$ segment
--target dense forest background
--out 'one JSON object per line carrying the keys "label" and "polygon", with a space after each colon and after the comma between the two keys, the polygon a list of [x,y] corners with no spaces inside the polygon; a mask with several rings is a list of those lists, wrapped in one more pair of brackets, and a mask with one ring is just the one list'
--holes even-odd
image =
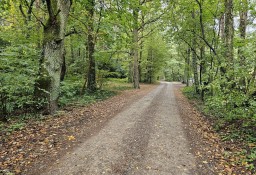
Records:
{"label": "dense forest background", "polygon": [[256,0],[250,0],[88,0],[0,0],[0,131],[9,133],[24,126],[23,120],[34,119],[42,115],[55,114],[60,107],[76,103],[88,104],[99,99],[103,99],[113,95],[116,88],[122,89],[127,87],[116,87],[112,84],[130,83],[129,87],[139,89],[141,83],[154,83],[160,80],[182,82],[187,85],[183,90],[188,97],[195,100],[201,111],[213,121],[215,130],[224,133],[222,139],[240,145],[243,141],[243,150],[236,151],[235,156],[239,158],[234,165],[240,165],[255,172],[256,158]]}
{"label": "dense forest background", "polygon": [[237,121],[246,128],[251,128],[247,131],[255,136],[256,116],[256,88],[255,84],[256,74],[256,63],[255,0],[186,0],[182,1],[154,0],[131,0],[127,1],[115,0],[79,0],[75,1],[65,0],[2,0],[0,6],[0,112],[1,120],[6,121],[10,116],[40,111],[44,114],[54,114],[59,106],[65,104],[68,100],[78,96],[83,98],[102,89],[107,82],[121,79],[133,83],[133,88],[139,88],[139,82],[153,83],[158,80],[181,81],[191,86],[185,89],[185,93],[191,96],[200,98],[205,104],[205,111],[212,111],[223,123]]}

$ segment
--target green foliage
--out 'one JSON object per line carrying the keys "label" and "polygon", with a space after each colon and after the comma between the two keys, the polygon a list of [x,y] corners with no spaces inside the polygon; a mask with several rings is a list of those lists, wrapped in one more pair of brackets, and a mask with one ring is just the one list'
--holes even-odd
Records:
{"label": "green foliage", "polygon": [[15,131],[17,131],[23,129],[25,126],[27,124],[22,121],[17,121],[13,122],[11,124],[7,125],[3,123],[0,123],[0,134],[1,132],[10,134],[11,133]]}
{"label": "green foliage", "polygon": [[96,92],[92,93],[87,91],[82,93],[81,94],[82,84],[83,84],[82,81],[73,79],[69,79],[64,82],[62,82],[61,86],[61,90],[59,102],[60,106],[75,105],[79,105],[77,106],[83,105],[81,106],[96,102],[97,101],[103,100],[112,96],[115,95],[115,92],[106,90],[97,90]]}
{"label": "green foliage", "polygon": [[195,92],[194,87],[195,86],[186,86],[188,87],[184,87],[182,91],[186,96],[187,97],[190,99],[199,99],[200,98],[198,94]]}
{"label": "green foliage", "polygon": [[23,129],[25,125],[25,123],[15,123],[11,125],[6,129],[7,132],[11,132]]}
{"label": "green foliage", "polygon": [[34,104],[33,95],[34,88],[33,87],[36,75],[37,69],[37,62],[38,54],[37,50],[32,49],[21,45],[15,46],[9,46],[4,49],[0,54],[0,101],[1,105],[0,114],[5,115],[11,114],[15,110],[22,109],[31,110],[30,107]]}

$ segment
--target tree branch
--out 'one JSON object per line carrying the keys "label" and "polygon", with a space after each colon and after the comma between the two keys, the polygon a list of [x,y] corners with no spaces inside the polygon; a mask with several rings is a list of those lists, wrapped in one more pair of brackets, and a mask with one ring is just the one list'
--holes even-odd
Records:
{"label": "tree branch", "polygon": [[65,34],[65,37],[69,36],[73,34],[79,34],[83,32],[78,32],[74,27],[73,29]]}
{"label": "tree branch", "polygon": [[217,53],[213,47],[211,45],[205,38],[200,35],[198,35],[195,31],[187,30],[187,31],[191,32],[196,35],[205,42],[206,45],[211,49],[215,56],[216,54],[217,56]]}
{"label": "tree branch", "polygon": [[138,29],[139,30],[141,30],[143,28],[147,25],[157,21],[166,13],[164,12],[157,17],[153,19],[147,21],[142,24]]}
{"label": "tree branch", "polygon": [[21,4],[20,3],[19,8],[21,13],[25,20],[27,19],[27,17],[24,12]]}
{"label": "tree branch", "polygon": [[46,0],[47,8],[50,18],[51,19],[53,19],[55,17],[52,7],[51,0]]}
{"label": "tree branch", "polygon": [[46,27],[46,25],[35,15],[33,11],[31,11],[32,15],[35,17],[38,22],[40,22],[40,24],[44,27]]}

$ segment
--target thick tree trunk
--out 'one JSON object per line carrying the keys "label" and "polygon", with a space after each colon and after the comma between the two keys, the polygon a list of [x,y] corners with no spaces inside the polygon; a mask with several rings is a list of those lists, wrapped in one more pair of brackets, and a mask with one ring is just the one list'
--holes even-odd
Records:
{"label": "thick tree trunk", "polygon": [[43,49],[42,56],[40,61],[39,78],[36,82],[35,89],[35,94],[36,98],[42,99],[42,98],[47,100],[47,103],[43,107],[45,113],[52,114],[57,110],[58,105],[58,101],[60,86],[60,77],[62,62],[64,51],[64,45],[65,29],[71,3],[70,1],[62,0],[47,0],[47,6],[49,17],[47,23],[44,27]]}
{"label": "thick tree trunk", "polygon": [[87,89],[92,92],[96,91],[97,87],[96,82],[96,67],[94,53],[95,49],[94,36],[94,23],[93,21],[95,1],[93,0],[89,0],[88,13],[89,17],[88,26],[88,54],[89,64],[87,78]]}

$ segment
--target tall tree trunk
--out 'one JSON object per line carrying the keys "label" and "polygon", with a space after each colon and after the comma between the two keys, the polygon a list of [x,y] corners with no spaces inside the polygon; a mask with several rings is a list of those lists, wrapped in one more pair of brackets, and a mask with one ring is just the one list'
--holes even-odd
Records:
{"label": "tall tree trunk", "polygon": [[75,57],[74,46],[72,36],[70,36],[70,51],[71,55],[70,54],[71,58],[70,64],[71,63],[72,65],[75,61]]}
{"label": "tall tree trunk", "polygon": [[62,63],[61,70],[60,81],[64,81],[64,79],[66,75],[66,68],[67,70],[66,61],[66,56],[65,58],[66,53],[65,48],[62,56]]}
{"label": "tall tree trunk", "polygon": [[[234,60],[233,45],[234,33],[234,29],[233,22],[234,24],[233,17],[233,0],[225,0],[225,54],[224,54],[227,64],[228,65],[226,69],[233,72],[234,66]],[[225,74],[227,70],[224,70],[224,72]],[[229,79],[231,78],[232,80],[232,77],[229,77]]]}
{"label": "tall tree trunk", "polygon": [[225,37],[225,14],[224,14],[220,17],[219,21],[219,25],[220,29],[219,28],[220,32],[220,37],[223,41]]}
{"label": "tall tree trunk", "polygon": [[[140,45],[139,58],[139,63],[138,67],[139,73],[139,82],[143,81],[142,80],[142,71],[141,64],[143,53],[143,45],[144,41],[143,43],[144,32],[144,28],[142,28],[141,31],[141,37],[140,35],[141,39]],[[144,16],[143,12],[141,18],[142,23],[142,27],[144,24]]]}
{"label": "tall tree trunk", "polygon": [[[246,32],[247,25],[248,9],[248,0],[240,0],[241,8],[240,13],[239,11],[240,19],[239,27],[240,37],[240,46],[238,48],[238,55],[240,59],[240,68],[241,70],[245,70],[245,64],[246,58],[243,50],[245,46]],[[240,85],[240,89],[245,93],[247,92],[247,88],[246,86],[248,85],[246,81],[246,77],[244,76],[243,75],[240,79],[239,83]]]}
{"label": "tall tree trunk", "polygon": [[[193,70],[194,80],[194,84],[196,93],[200,94],[199,93],[199,86],[198,75],[197,62],[197,58],[196,51],[195,42],[193,42],[194,48],[194,50],[192,54],[192,64]],[[193,40],[195,40],[194,38]]]}
{"label": "tall tree trunk", "polygon": [[[197,50],[196,46],[196,42],[195,29],[192,29],[193,31],[192,48],[193,46],[192,51],[193,49],[192,58],[192,64],[193,70],[194,80],[195,92],[199,94],[199,82],[198,77],[197,62],[198,61],[196,51]],[[192,19],[195,20],[195,13],[193,10],[192,15]],[[196,25],[193,26],[196,28]]]}
{"label": "tall tree trunk", "polygon": [[206,74],[206,70],[205,57],[205,48],[203,45],[200,49],[200,60],[201,58],[200,65],[200,84],[202,88],[201,89],[201,99],[204,100],[205,87],[203,87],[207,84],[209,83],[205,81],[206,79],[207,78],[203,79],[203,75]]}
{"label": "tall tree trunk", "polygon": [[132,47],[133,53],[133,85],[135,89],[139,89],[140,88],[139,83],[139,67],[138,58],[139,60],[138,38],[139,29],[138,25],[139,9],[137,2],[135,6],[133,9],[133,22],[134,20],[133,29],[133,43]]}
{"label": "tall tree trunk", "polygon": [[189,82],[190,74],[189,76],[190,70],[189,71],[190,65],[190,59],[191,51],[189,47],[187,50],[187,56],[185,58],[185,69],[184,73],[185,77],[186,86],[189,86]]}
{"label": "tall tree trunk", "polygon": [[88,54],[89,64],[87,80],[87,89],[92,92],[94,92],[95,91],[97,87],[96,86],[96,68],[94,52],[95,51],[94,34],[94,21],[93,23],[95,1],[93,0],[89,0],[88,11],[89,15],[88,28]]}
{"label": "tall tree trunk", "polygon": [[[129,65],[128,76],[128,83],[133,83],[133,61],[129,61]],[[132,56],[130,57],[133,57],[133,53],[132,53],[128,55]]]}
{"label": "tall tree trunk", "polygon": [[246,0],[241,0],[241,9],[239,13],[240,17],[239,29],[241,42],[242,47],[239,47],[238,48],[238,54],[240,58],[240,65],[243,66],[244,66],[245,61],[245,57],[243,52],[243,48],[245,44],[246,32],[247,23],[248,11],[248,1]]}
{"label": "tall tree trunk", "polygon": [[39,78],[36,82],[35,87],[35,94],[36,98],[42,99],[43,98],[47,100],[47,104],[43,107],[45,113],[53,114],[57,109],[58,105],[58,101],[60,86],[60,77],[62,62],[64,51],[64,47],[65,29],[69,13],[71,2],[66,0],[46,0],[49,17],[47,23],[44,27],[43,49],[41,58],[40,63],[39,74]]}
{"label": "tall tree trunk", "polygon": [[153,60],[153,50],[152,46],[149,46],[148,50],[147,65],[147,83],[152,83],[152,74],[153,70],[152,70],[153,68],[153,64],[152,66]]}

